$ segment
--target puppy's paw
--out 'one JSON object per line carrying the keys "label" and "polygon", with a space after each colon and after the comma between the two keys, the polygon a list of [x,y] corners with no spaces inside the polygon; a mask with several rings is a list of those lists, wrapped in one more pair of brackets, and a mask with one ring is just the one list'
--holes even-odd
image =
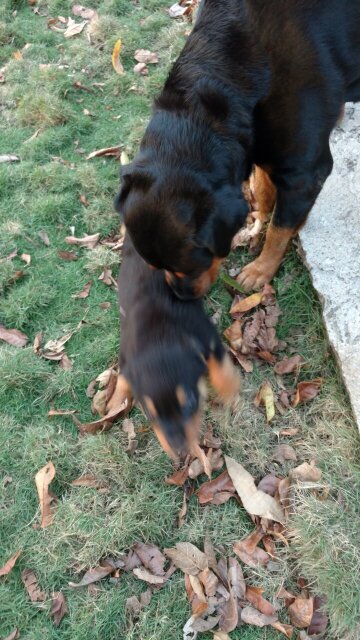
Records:
{"label": "puppy's paw", "polygon": [[278,264],[263,261],[259,258],[245,266],[237,278],[237,280],[243,288],[247,291],[259,289],[265,284],[271,281],[277,270]]}

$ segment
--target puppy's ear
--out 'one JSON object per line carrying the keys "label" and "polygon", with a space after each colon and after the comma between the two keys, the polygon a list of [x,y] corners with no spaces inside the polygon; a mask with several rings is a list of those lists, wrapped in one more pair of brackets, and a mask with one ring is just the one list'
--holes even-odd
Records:
{"label": "puppy's ear", "polygon": [[149,169],[138,166],[135,162],[122,166],[120,171],[121,181],[121,188],[119,194],[115,197],[114,204],[115,210],[120,213],[125,202],[132,188],[136,187],[140,189],[145,190],[151,186],[155,180],[155,177]]}
{"label": "puppy's ear", "polygon": [[214,119],[220,121],[226,120],[229,110],[229,103],[227,97],[223,91],[217,86],[216,81],[206,80],[200,80],[197,85],[196,89],[197,89],[198,96],[203,106],[209,115]]}
{"label": "puppy's ear", "polygon": [[213,210],[208,220],[202,228],[196,240],[198,244],[205,247],[215,256],[221,258],[226,257],[230,250],[232,238],[243,225],[249,212],[249,208],[243,196],[241,187],[234,187],[227,185],[218,190],[215,194]]}

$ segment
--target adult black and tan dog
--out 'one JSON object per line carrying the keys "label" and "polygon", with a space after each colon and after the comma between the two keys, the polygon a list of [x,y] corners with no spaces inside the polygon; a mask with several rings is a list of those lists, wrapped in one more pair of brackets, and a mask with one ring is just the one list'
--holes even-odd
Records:
{"label": "adult black and tan dog", "polygon": [[212,385],[223,401],[231,400],[239,393],[240,378],[222,344],[215,327],[205,313],[201,300],[180,301],[167,285],[160,271],[150,270],[134,248],[130,238],[126,234],[122,255],[122,261],[118,282],[121,322],[121,343],[119,360],[120,372],[115,391],[107,407],[109,413],[126,398],[133,396],[142,406],[153,427],[160,442],[167,453],[175,459],[188,450],[195,452],[201,420],[202,379],[208,374]]}
{"label": "adult black and tan dog", "polygon": [[166,271],[168,281],[179,296],[185,298],[202,295],[215,278],[220,261],[229,252],[232,236],[242,225],[248,211],[240,188],[255,163],[263,173],[269,188],[262,188],[261,213],[269,212],[276,203],[262,252],[258,258],[243,269],[240,279],[246,289],[255,288],[270,280],[277,270],[290,240],[304,223],[333,165],[328,139],[345,101],[360,101],[360,0],[203,0],[196,25],[155,103],[154,112],[134,162],[125,168],[116,207],[123,213],[126,226],[138,251],[149,264]]}

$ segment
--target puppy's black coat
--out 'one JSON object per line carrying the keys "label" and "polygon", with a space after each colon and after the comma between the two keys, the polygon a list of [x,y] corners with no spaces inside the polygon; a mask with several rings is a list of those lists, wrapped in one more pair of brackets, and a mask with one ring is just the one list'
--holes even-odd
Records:
{"label": "puppy's black coat", "polygon": [[239,381],[237,373],[231,364],[215,328],[205,313],[201,301],[196,300],[185,303],[178,299],[167,285],[160,271],[150,270],[134,248],[130,238],[126,234],[118,283],[121,324],[121,343],[119,361],[122,384],[126,384],[142,407],[153,425],[161,443],[167,451],[176,455],[186,450],[198,436],[200,395],[199,382],[209,371],[211,382],[223,399],[229,398],[238,391]]}
{"label": "puppy's black coat", "polygon": [[344,103],[360,100],[360,2],[356,0],[203,0],[196,25],[155,103],[153,115],[142,141],[139,153],[132,164],[124,169],[121,189],[116,205],[123,214],[126,225],[136,248],[148,263],[168,272],[168,279],[179,296],[186,297],[202,294],[214,278],[218,261],[229,252],[232,236],[243,224],[247,211],[240,185],[248,177],[253,163],[266,169],[277,190],[277,201],[262,255],[244,271],[243,283],[248,289],[271,279],[279,264],[290,239],[304,222],[332,168],[329,136]]}

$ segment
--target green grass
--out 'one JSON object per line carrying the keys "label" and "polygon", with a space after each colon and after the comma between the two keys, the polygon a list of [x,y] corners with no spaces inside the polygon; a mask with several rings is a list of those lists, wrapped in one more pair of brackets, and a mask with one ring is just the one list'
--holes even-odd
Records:
{"label": "green grass", "polygon": [[[111,158],[86,161],[85,156],[96,148],[120,144],[132,158],[150,113],[151,98],[160,89],[169,66],[185,43],[186,22],[171,21],[164,10],[170,3],[165,0],[93,0],[91,6],[98,9],[99,19],[91,28],[91,46],[84,33],[70,40],[47,29],[47,17],[70,14],[70,0],[39,0],[40,16],[34,15],[26,2],[7,0],[0,9],[0,65],[6,65],[6,83],[1,86],[0,105],[1,153],[18,153],[22,162],[0,166],[0,259],[16,249],[33,257],[27,268],[19,258],[0,264],[0,323],[24,331],[32,341],[41,330],[45,341],[75,331],[66,348],[74,368],[68,372],[36,356],[30,346],[20,349],[0,344],[0,481],[9,474],[13,482],[1,488],[0,565],[19,548],[24,550],[13,572],[0,580],[0,635],[5,636],[17,625],[26,640],[85,640],[124,638],[131,640],[178,640],[189,613],[182,578],[178,572],[155,596],[131,629],[125,615],[125,599],[145,589],[133,576],[124,575],[117,583],[104,579],[95,595],[70,589],[67,583],[108,554],[118,555],[138,540],[151,541],[163,548],[185,539],[201,546],[206,531],[230,553],[231,543],[251,530],[250,518],[234,503],[202,509],[192,497],[185,525],[179,531],[175,525],[183,492],[162,482],[172,467],[150,431],[140,434],[137,454],[129,459],[124,452],[126,439],[119,425],[101,436],[80,438],[70,418],[46,416],[50,407],[79,409],[82,418],[90,418],[90,403],[84,391],[90,381],[116,359],[119,340],[116,294],[97,279],[105,266],[117,271],[119,257],[103,246],[92,251],[75,247],[79,260],[67,263],[59,258],[58,250],[69,249],[64,240],[74,225],[76,235],[99,232],[103,237],[117,230],[120,222],[111,205],[118,183],[118,164]],[[277,432],[285,425],[299,427],[297,436],[285,439],[296,448],[300,462],[315,458],[329,489],[328,500],[321,502],[308,492],[300,493],[293,523],[294,537],[289,551],[281,554],[279,573],[246,570],[249,579],[264,586],[270,599],[281,584],[290,585],[299,571],[312,583],[315,592],[327,594],[331,625],[327,638],[358,638],[356,626],[360,613],[358,577],[360,571],[358,434],[338,372],[324,334],[320,307],[303,266],[293,249],[275,282],[282,311],[278,332],[292,350],[306,357],[301,379],[321,376],[326,380],[320,395],[310,404],[277,418],[270,428],[252,402],[256,388],[265,377],[275,381],[270,366],[257,366],[243,381],[243,405],[232,413],[210,405],[207,418],[221,435],[226,452],[240,460],[258,478],[273,469],[286,472],[269,461],[269,454],[278,442]],[[43,531],[32,528],[40,516],[33,475],[51,458],[57,470],[52,489],[59,498],[54,525]],[[33,569],[47,594],[63,589],[70,609],[58,630],[49,617],[50,602],[31,604],[19,577],[25,566]],[[222,309],[219,328],[229,325],[230,296],[220,281],[208,296],[209,313]],[[150,67],[148,79],[133,74],[133,53],[138,47],[157,51],[161,64]],[[71,481],[83,473],[92,473],[109,485],[105,493],[70,486]],[[279,639],[277,632],[246,627],[231,634],[233,640]],[[111,66],[111,50],[119,36],[123,42],[124,77],[116,75]],[[72,299],[91,277],[94,281],[87,300]],[[228,263],[238,265],[250,259],[243,251],[230,256]],[[47,232],[51,246],[45,246],[37,234],[42,230]],[[90,93],[73,88],[75,80],[94,90]],[[23,269],[26,274],[11,285],[13,272]],[[144,425],[140,412],[134,414],[136,428]],[[28,43],[20,62],[12,57]],[[85,195],[90,206],[82,206],[79,195]],[[112,304],[106,312],[98,305],[106,301]],[[96,117],[84,116],[84,107]],[[102,91],[91,83],[103,82]]]}

